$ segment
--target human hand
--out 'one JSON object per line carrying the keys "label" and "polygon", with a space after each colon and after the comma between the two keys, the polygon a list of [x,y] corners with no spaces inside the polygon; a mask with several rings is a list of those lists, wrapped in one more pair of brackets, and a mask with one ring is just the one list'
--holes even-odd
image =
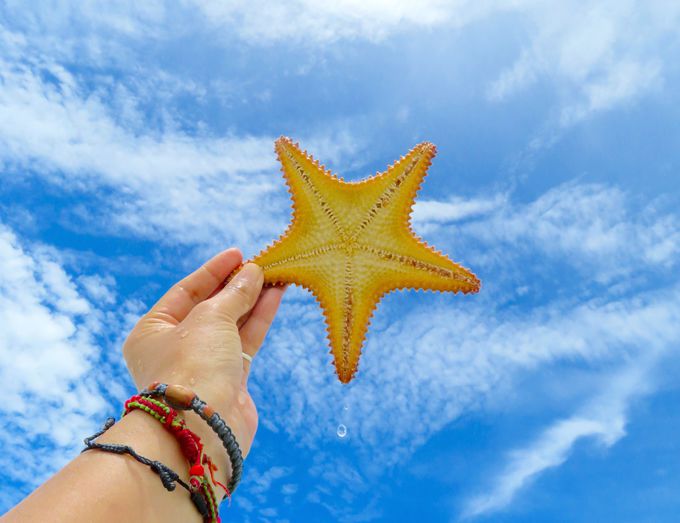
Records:
{"label": "human hand", "polygon": [[[175,284],[139,321],[128,337],[123,348],[123,354],[134,382],[140,390],[155,381],[187,386],[220,414],[231,428],[245,457],[249,452],[258,424],[256,407],[247,389],[247,381],[250,365],[242,356],[242,351],[254,357],[265,337],[277,310],[284,291],[283,287],[262,288],[263,276],[261,268],[254,264],[246,264],[224,288],[220,289],[222,282],[243,261],[239,249],[231,248],[215,256],[196,271]],[[217,462],[224,452],[219,441],[203,421],[187,414],[187,425],[200,436]]]}

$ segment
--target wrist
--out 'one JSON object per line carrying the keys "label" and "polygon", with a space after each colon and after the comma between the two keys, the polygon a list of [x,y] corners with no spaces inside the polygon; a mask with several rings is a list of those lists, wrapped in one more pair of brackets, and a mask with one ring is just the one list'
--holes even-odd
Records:
{"label": "wrist", "polygon": [[[209,471],[218,472],[221,480],[226,482],[225,489],[228,493],[234,491],[240,480],[243,461],[243,452],[239,443],[240,436],[245,434],[242,430],[244,426],[238,408],[230,408],[227,414],[218,411],[201,397],[193,390],[181,385],[154,382],[139,394],[151,401],[153,397],[160,401],[165,408],[169,408],[184,412],[182,424],[200,440],[199,448],[203,449],[204,454],[219,469],[209,466]],[[223,483],[216,477],[212,476],[213,482]]]}
{"label": "wrist", "polygon": [[175,438],[156,420],[144,412],[138,411],[131,411],[96,440],[101,443],[105,443],[129,445],[139,453],[150,459],[162,462],[178,474],[183,481],[188,481],[189,477],[186,461]]}

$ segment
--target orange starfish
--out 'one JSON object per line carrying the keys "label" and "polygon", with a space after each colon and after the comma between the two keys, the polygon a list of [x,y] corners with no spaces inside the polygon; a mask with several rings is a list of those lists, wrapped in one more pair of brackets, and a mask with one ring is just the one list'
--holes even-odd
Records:
{"label": "orange starfish", "polygon": [[474,274],[427,245],[415,235],[410,226],[410,214],[417,193],[436,152],[435,145],[426,142],[418,145],[383,173],[358,182],[346,182],[332,174],[288,138],[282,137],[276,141],[276,149],[292,199],[293,214],[291,224],[281,237],[252,260],[263,268],[265,281],[269,284],[295,283],[311,291],[320,303],[326,320],[328,336],[337,373],[341,382],[348,383],[356,372],[362,346],[373,311],[383,295],[395,289],[412,288],[469,293],[479,291],[480,283]]}

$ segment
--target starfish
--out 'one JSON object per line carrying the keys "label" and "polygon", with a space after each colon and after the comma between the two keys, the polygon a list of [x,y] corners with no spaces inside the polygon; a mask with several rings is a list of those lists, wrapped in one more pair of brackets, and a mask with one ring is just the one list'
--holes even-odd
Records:
{"label": "starfish", "polygon": [[427,142],[418,145],[384,172],[358,182],[347,182],[332,174],[287,137],[281,137],[276,142],[275,147],[292,200],[292,220],[286,232],[251,261],[261,266],[266,284],[297,284],[311,291],[321,305],[327,326],[327,332],[338,378],[344,383],[351,381],[357,370],[362,346],[372,314],[383,295],[393,290],[405,288],[472,293],[479,291],[480,282],[475,275],[426,244],[411,229],[410,216],[417,192],[436,152],[435,146]]}

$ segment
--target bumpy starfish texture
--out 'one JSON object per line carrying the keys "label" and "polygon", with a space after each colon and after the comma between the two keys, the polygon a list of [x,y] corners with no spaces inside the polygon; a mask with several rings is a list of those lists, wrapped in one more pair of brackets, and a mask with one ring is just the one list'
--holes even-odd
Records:
{"label": "bumpy starfish texture", "polygon": [[281,237],[252,260],[262,267],[266,284],[294,283],[303,286],[313,293],[322,307],[337,374],[341,382],[348,383],[356,373],[363,343],[372,314],[381,297],[392,290],[405,288],[470,293],[479,291],[480,283],[476,276],[420,240],[411,229],[410,216],[416,195],[436,152],[435,145],[426,142],[418,145],[383,173],[358,182],[346,182],[332,174],[288,138],[282,137],[276,141],[276,149],[292,199],[293,214],[291,224]]}

